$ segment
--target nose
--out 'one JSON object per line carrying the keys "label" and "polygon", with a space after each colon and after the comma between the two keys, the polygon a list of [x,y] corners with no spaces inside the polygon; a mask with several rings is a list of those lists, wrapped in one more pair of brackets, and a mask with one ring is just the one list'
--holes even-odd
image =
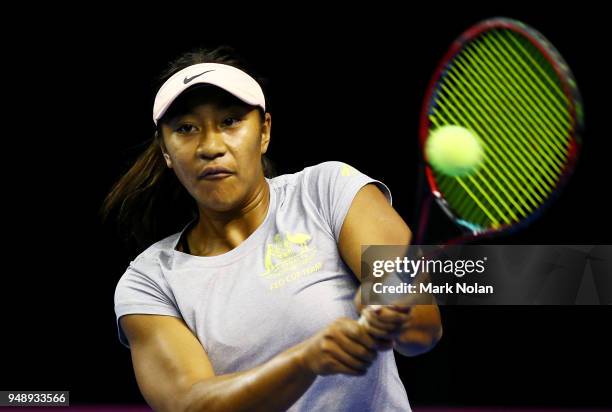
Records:
{"label": "nose", "polygon": [[198,157],[208,159],[213,159],[217,157],[222,156],[226,151],[226,147],[223,138],[222,134],[215,130],[204,130],[199,139],[198,145],[196,151]]}

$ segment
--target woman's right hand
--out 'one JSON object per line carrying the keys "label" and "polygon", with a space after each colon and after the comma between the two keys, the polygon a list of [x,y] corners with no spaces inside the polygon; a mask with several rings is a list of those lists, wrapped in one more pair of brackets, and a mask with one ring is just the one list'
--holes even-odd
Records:
{"label": "woman's right hand", "polygon": [[305,341],[302,350],[302,357],[303,365],[311,372],[318,375],[346,374],[359,376],[365,374],[368,368],[377,356],[377,342],[367,333],[366,329],[355,320],[347,318],[339,318],[312,337]]}

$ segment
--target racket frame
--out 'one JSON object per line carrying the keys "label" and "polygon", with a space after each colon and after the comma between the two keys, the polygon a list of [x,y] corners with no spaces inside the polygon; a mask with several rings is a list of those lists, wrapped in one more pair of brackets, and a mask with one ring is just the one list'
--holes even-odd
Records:
{"label": "racket frame", "polygon": [[[445,214],[466,232],[465,236],[454,240],[449,243],[459,243],[461,239],[465,241],[500,233],[511,233],[527,226],[535,220],[554,202],[574,171],[578,156],[582,146],[581,137],[584,126],[582,107],[582,101],[574,77],[565,61],[557,50],[541,33],[521,22],[513,19],[502,17],[496,17],[479,22],[462,33],[452,44],[438,65],[430,81],[424,98],[419,127],[419,141],[426,179],[430,189],[429,194],[434,198]],[[463,49],[464,45],[470,42],[486,32],[495,29],[504,29],[513,31],[521,35],[537,48],[554,70],[561,83],[563,91],[570,104],[569,110],[572,123],[570,129],[568,156],[556,187],[552,194],[534,211],[528,216],[518,222],[501,224],[496,228],[470,228],[462,222],[458,215],[447,202],[438,186],[432,169],[428,162],[425,145],[430,129],[429,115],[431,111],[432,101],[439,82],[444,78],[445,72],[457,54]],[[429,211],[422,210],[429,207],[421,208],[417,240],[420,243],[424,234]],[[428,199],[423,202],[424,206]]]}

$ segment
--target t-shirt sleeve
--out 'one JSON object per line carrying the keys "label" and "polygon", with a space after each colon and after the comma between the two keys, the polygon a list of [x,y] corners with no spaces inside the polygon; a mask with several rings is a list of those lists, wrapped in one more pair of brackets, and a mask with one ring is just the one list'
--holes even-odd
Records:
{"label": "t-shirt sleeve", "polygon": [[148,258],[139,256],[136,260],[131,262],[128,268],[119,281],[115,289],[114,304],[118,334],[120,342],[129,349],[129,343],[122,329],[119,321],[122,316],[129,314],[152,314],[182,317],[168,285],[159,273],[159,266],[152,262],[147,262]]}
{"label": "t-shirt sleeve", "polygon": [[390,204],[392,204],[392,197],[389,188],[383,183],[364,174],[348,164],[337,161],[328,161],[306,169],[305,178],[306,189],[310,197],[329,226],[334,238],[338,242],[342,225],[354,198],[361,188],[369,183],[374,183],[385,196]]}

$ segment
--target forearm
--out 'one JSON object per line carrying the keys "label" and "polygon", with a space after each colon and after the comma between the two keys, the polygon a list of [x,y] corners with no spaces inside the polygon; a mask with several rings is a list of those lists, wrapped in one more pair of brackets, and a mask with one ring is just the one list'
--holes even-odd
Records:
{"label": "forearm", "polygon": [[317,376],[305,367],[302,361],[302,350],[303,342],[280,354],[263,364],[247,371],[218,376],[196,383],[191,389],[186,398],[185,410],[190,412],[203,411],[282,411],[288,408],[308,389]]}

